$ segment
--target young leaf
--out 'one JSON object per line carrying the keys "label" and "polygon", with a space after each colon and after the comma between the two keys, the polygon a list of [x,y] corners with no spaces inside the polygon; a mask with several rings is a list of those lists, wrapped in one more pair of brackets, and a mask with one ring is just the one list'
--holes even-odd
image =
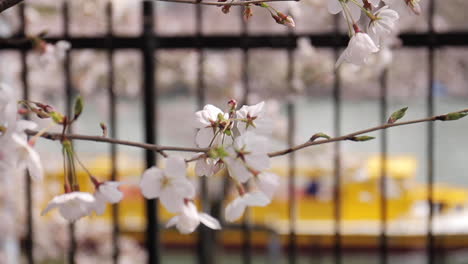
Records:
{"label": "young leaf", "polygon": [[315,134],[308,140],[312,142],[319,138],[331,139],[329,138],[331,137],[323,133],[317,133]]}
{"label": "young leaf", "polygon": [[452,121],[457,120],[463,118],[468,115],[468,112],[452,112],[454,113],[449,113],[441,117],[440,120],[445,121]]}
{"label": "young leaf", "polygon": [[83,110],[84,106],[83,98],[80,96],[78,96],[75,101],[74,108],[74,116],[73,120],[77,120],[81,114]]}
{"label": "young leaf", "polygon": [[405,107],[393,113],[390,117],[387,122],[388,124],[392,124],[403,117],[404,117],[405,114],[408,108],[409,107]]}

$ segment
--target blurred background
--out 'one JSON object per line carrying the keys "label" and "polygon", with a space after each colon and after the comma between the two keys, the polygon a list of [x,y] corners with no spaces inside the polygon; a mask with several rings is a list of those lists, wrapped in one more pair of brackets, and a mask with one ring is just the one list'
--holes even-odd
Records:
{"label": "blurred background", "polygon": [[[304,142],[319,131],[335,136],[383,124],[391,113],[405,106],[409,107],[405,121],[465,109],[467,104],[468,27],[463,15],[468,3],[462,0],[442,1],[421,0],[423,12],[420,16],[402,13],[398,30],[381,51],[371,58],[367,66],[343,65],[337,74],[334,68],[337,55],[347,44],[345,23],[328,13],[325,0],[305,0],[298,3],[271,3],[275,8],[294,17],[297,26],[292,30],[277,24],[265,10],[254,8],[254,16],[246,23],[242,18],[242,9],[232,7],[230,14],[223,14],[219,7],[201,7],[155,1],[117,0],[93,0],[71,1],[34,0],[0,13],[0,80],[16,88],[23,97],[50,104],[66,113],[72,99],[79,94],[85,98],[85,111],[73,129],[74,133],[101,135],[100,122],[106,123],[113,138],[178,146],[194,146],[193,113],[209,103],[226,110],[229,98],[251,104],[266,101],[268,113],[275,121],[272,151]],[[280,190],[271,205],[250,211],[244,219],[215,233],[201,227],[191,236],[162,228],[171,215],[142,198],[137,186],[144,167],[165,163],[151,153],[135,148],[80,141],[75,142],[77,153],[91,172],[101,179],[123,180],[124,201],[117,207],[108,207],[105,216],[85,218],[71,228],[56,213],[40,218],[40,211],[52,196],[62,192],[61,148],[57,142],[39,141],[38,146],[48,177],[43,183],[30,183],[27,177],[3,178],[0,187],[0,230],[5,236],[1,239],[0,263],[10,255],[24,263],[66,263],[73,259],[78,263],[277,263],[466,263],[468,240],[468,182],[466,178],[468,141],[465,136],[468,123],[463,120],[456,122],[412,125],[369,134],[377,137],[375,141],[317,146],[287,156],[274,158],[272,170],[282,176]],[[204,211],[222,218],[225,197],[230,197],[230,189],[220,176],[204,181],[191,175],[199,188]],[[45,61],[30,46],[6,41],[44,33],[51,43],[64,39],[72,43],[63,60]],[[84,190],[93,190],[83,175]],[[44,127],[49,123],[36,119]]]}

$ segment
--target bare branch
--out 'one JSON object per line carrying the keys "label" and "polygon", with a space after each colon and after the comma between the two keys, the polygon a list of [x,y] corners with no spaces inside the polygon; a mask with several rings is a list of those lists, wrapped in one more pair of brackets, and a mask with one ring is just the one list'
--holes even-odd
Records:
{"label": "bare branch", "polygon": [[[403,122],[393,123],[389,123],[358,131],[345,135],[327,139],[320,140],[308,141],[290,148],[274,152],[267,153],[271,157],[275,157],[285,155],[311,146],[325,144],[340,141],[350,140],[356,136],[368,133],[393,127],[402,126],[420,123],[438,121],[436,120],[444,121],[455,120],[464,116],[468,113],[468,109],[463,110],[447,114],[446,114]],[[207,148],[201,148],[183,147],[165,146],[114,139],[98,136],[93,136],[73,134],[67,134],[63,135],[60,133],[44,133],[39,136],[51,140],[62,140],[64,137],[68,139],[102,142],[137,147],[158,152],[167,157],[164,151],[172,151],[191,152],[206,153],[211,149]],[[39,131],[26,130],[27,135],[35,136]],[[200,155],[186,161],[188,162],[196,160],[204,156],[204,154]]]}
{"label": "bare branch", "polygon": [[18,4],[24,0],[0,0],[0,13],[9,8],[13,6]]}

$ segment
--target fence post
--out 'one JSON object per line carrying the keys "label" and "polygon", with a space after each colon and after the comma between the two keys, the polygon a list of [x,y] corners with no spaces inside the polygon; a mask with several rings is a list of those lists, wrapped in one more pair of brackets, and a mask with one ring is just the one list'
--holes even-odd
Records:
{"label": "fence post", "polygon": [[[157,96],[155,85],[155,64],[154,53],[155,49],[154,26],[154,15],[155,9],[153,1],[143,1],[142,17],[143,31],[143,48],[142,52],[143,58],[143,106],[144,120],[145,142],[152,144],[156,144],[156,121],[155,116]],[[148,254],[148,264],[156,264],[160,263],[160,246],[158,222],[158,211],[157,204],[155,199],[148,199],[146,202],[146,218],[147,222],[146,229],[146,247]],[[156,164],[156,156],[154,151],[147,150],[145,153],[146,157],[146,165],[148,168]]]}

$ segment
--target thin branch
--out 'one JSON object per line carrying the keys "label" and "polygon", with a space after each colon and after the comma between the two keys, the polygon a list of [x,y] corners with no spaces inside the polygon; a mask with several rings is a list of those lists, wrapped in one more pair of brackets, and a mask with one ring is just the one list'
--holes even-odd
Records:
{"label": "thin branch", "polygon": [[13,6],[18,4],[24,0],[0,0],[0,13],[9,8]]}
{"label": "thin branch", "polygon": [[213,1],[193,0],[157,0],[155,1],[169,2],[187,4],[198,4],[202,5],[221,6],[244,6],[252,4],[257,4],[269,2],[281,2],[296,1],[300,1],[298,0],[249,0],[245,1],[237,0],[222,2]]}
{"label": "thin branch", "polygon": [[[275,152],[272,152],[268,154],[271,157],[281,156],[304,148],[315,145],[319,145],[329,143],[340,141],[348,140],[356,136],[368,133],[393,127],[408,125],[426,122],[430,122],[439,120],[443,121],[448,115],[440,115],[426,118],[390,124],[386,124],[351,133],[346,135],[323,140],[311,141],[310,140],[302,144],[283,150]],[[468,108],[460,111],[454,112],[455,113],[464,113],[468,112]]]}
{"label": "thin branch", "polygon": [[[350,140],[359,135],[368,133],[393,127],[408,125],[427,122],[452,120],[453,119],[448,119],[449,115],[458,114],[464,114],[468,113],[468,109],[466,109],[444,115],[441,115],[408,121],[389,124],[385,124],[358,131],[345,135],[327,139],[312,141],[310,140],[306,142],[287,149],[268,153],[269,157],[275,157],[285,155],[311,146],[325,144],[340,141]],[[67,134],[63,135],[60,133],[44,133],[39,136],[51,140],[62,140],[63,136],[68,139],[91,141],[131,146],[155,151],[161,153],[164,157],[168,156],[163,151],[172,151],[191,152],[206,153],[211,149],[207,148],[199,148],[183,147],[165,146],[114,139],[100,136],[93,136],[73,134]],[[39,131],[29,130],[25,130],[27,134],[32,136],[36,135]],[[204,156],[204,154],[202,154],[186,161],[188,162],[196,160]]]}
{"label": "thin branch", "polygon": [[[62,135],[62,133],[58,133],[46,132],[39,136],[47,139],[55,141],[56,140],[60,140],[64,137],[68,139],[76,140],[93,141],[98,142],[115,144],[136,147],[144,149],[151,150],[161,153],[163,156],[167,156],[163,151],[172,151],[195,152],[206,152],[210,149],[206,148],[199,148],[181,147],[167,146],[163,146],[152,144],[135,142],[131,141],[121,140],[99,136],[94,136],[74,134],[68,134]],[[29,130],[25,130],[26,134],[33,136],[37,134],[39,131]]]}

